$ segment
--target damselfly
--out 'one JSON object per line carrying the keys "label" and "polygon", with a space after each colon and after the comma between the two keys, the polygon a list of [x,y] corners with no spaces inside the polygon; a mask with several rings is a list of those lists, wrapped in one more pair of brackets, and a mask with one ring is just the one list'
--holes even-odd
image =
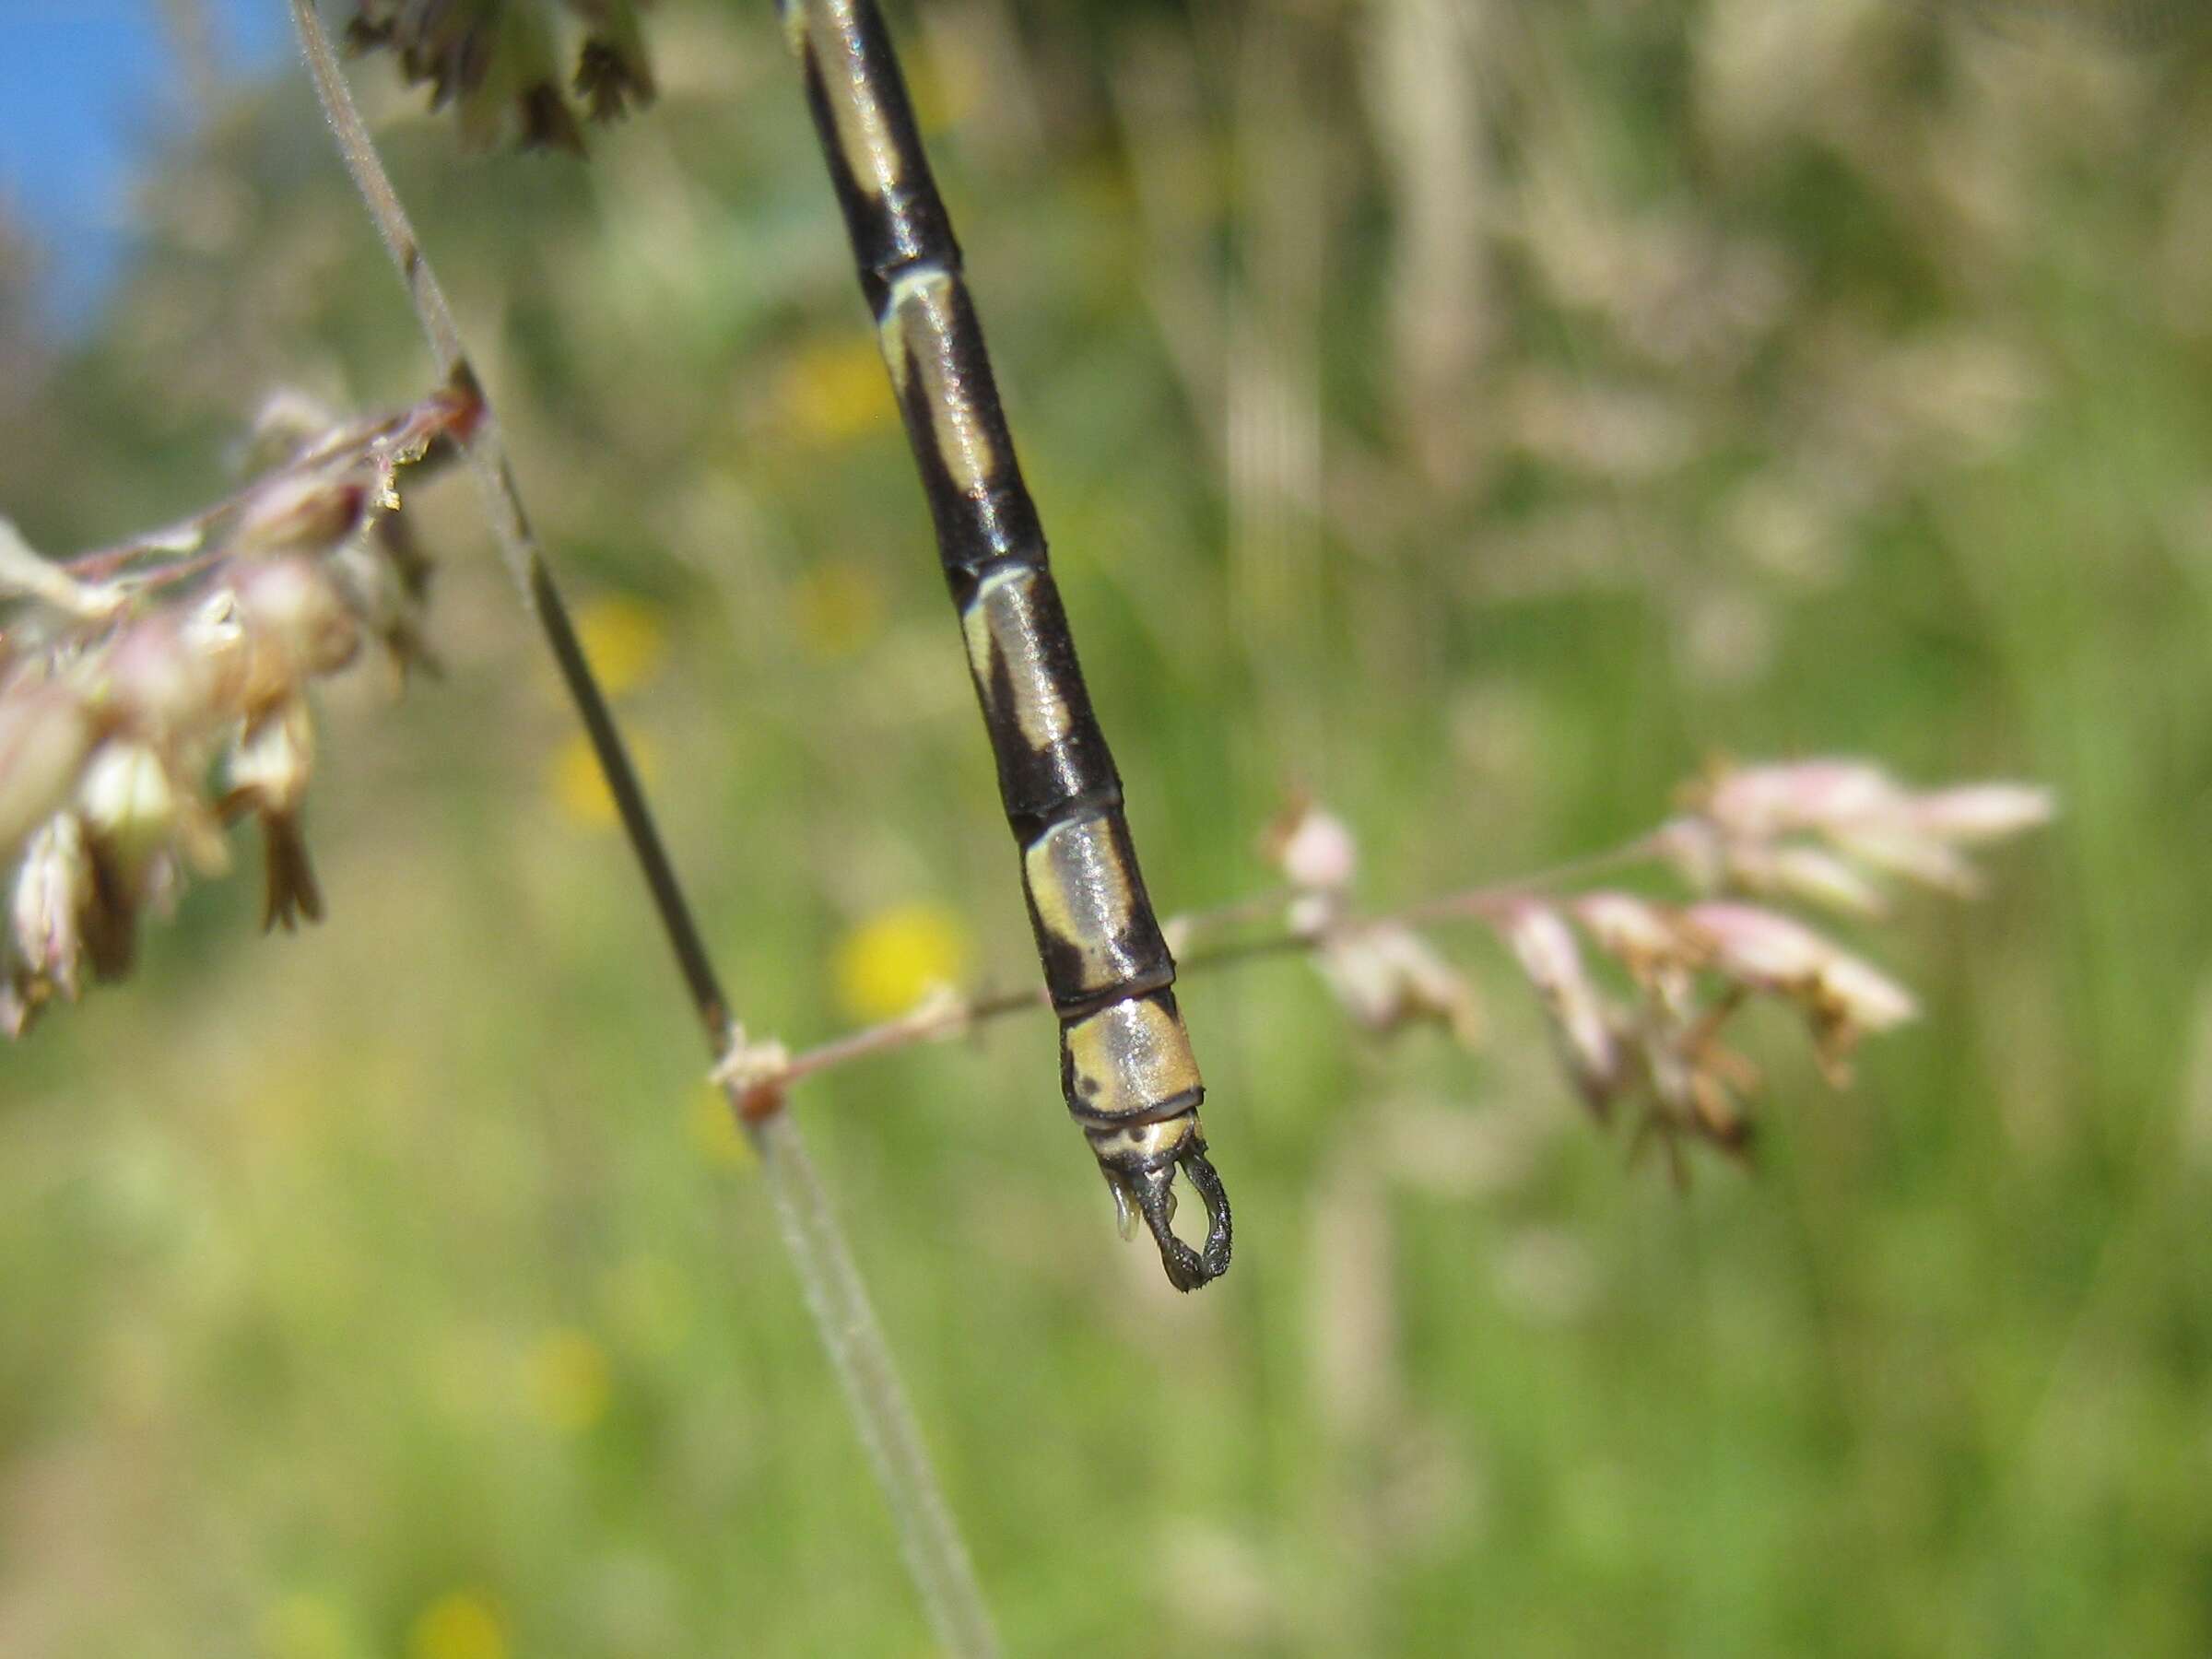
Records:
{"label": "damselfly", "polygon": [[[1063,1085],[1068,1110],[1090,1138],[1127,1234],[1140,1217],[1158,1240],[1171,1280],[1189,1290],[1225,1271],[1231,1245],[1229,1208],[1198,1124],[1203,1088],[1173,993],[1174,964],[1147,900],[1124,813],[1119,780],[1084,688],[1069,628],[1050,571],[1037,512],[1021,479],[947,213],[936,190],[877,0],[778,0],[787,41],[797,61],[931,512],[1013,830],[1046,984],[1061,1021]],[[2212,13],[2183,0],[1901,0],[1999,27],[2042,19],[2131,45],[2168,45],[2200,35]],[[1204,1248],[1194,1251],[1171,1231],[1178,1166],[1206,1199],[1209,1223]]]}
{"label": "damselfly", "polygon": [[[884,21],[874,0],[780,0],[785,33],[803,79],[932,515],[1015,838],[1043,974],[1060,1024],[1063,1096],[1099,1159],[1126,1236],[1140,1218],[1158,1243],[1170,1281],[1189,1291],[1226,1271],[1232,1243],[1229,1206],[1198,1123],[1203,1085],[1172,988],[1176,971],[1138,870],[1113,760],[1088,700],[1035,508],[1021,477],[947,213],[935,187]],[[1205,1243],[1195,1250],[1171,1230],[1179,1167],[1203,1198],[1208,1218]]]}

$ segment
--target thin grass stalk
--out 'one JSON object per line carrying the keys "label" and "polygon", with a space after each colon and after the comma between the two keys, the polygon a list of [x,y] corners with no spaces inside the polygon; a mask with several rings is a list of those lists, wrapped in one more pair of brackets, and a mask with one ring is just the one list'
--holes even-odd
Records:
{"label": "thin grass stalk", "polygon": [[481,411],[463,448],[503,559],[554,655],[565,688],[580,717],[710,1044],[718,1057],[727,1043],[732,1023],[729,1008],[609,706],[589,665],[519,495],[496,413],[471,365],[451,309],[350,94],[328,36],[309,0],[290,0],[310,72],[344,160],[405,283],[441,372]]}
{"label": "thin grass stalk", "polygon": [[753,1141],[781,1175],[770,1187],[787,1252],[807,1266],[801,1276],[806,1298],[892,1512],[903,1559],[924,1599],[933,1629],[947,1652],[962,1655],[995,1654],[1000,1649],[957,1524],[925,1454],[903,1387],[860,1273],[790,1112],[782,1112],[759,1122]]}
{"label": "thin grass stalk", "polygon": [[[1386,910],[1342,914],[1317,927],[1285,914],[1292,890],[1261,901],[1245,901],[1169,918],[1168,926],[1178,940],[1179,961],[1188,972],[1200,973],[1277,956],[1319,954],[1347,937],[1379,929],[1443,921],[1497,922],[1520,902],[1548,897],[1567,885],[1634,868],[1665,856],[1658,837],[1647,834],[1604,851],[1560,863],[1526,876],[1461,888]],[[900,1017],[862,1028],[788,1054],[766,1053],[747,1074],[756,1088],[788,1088],[805,1077],[916,1045],[943,1041],[1013,1016],[1051,1011],[1049,996],[1041,989],[935,997]],[[1248,936],[1215,941],[1223,932],[1251,924],[1260,927]]]}
{"label": "thin grass stalk", "polygon": [[[491,404],[470,364],[453,312],[367,130],[312,0],[288,0],[303,56],[343,159],[401,276],[441,373],[474,399],[482,413],[463,446],[504,560],[548,646],[586,733],[714,1059],[725,1061],[743,1041],[606,697],[587,662],[520,497]],[[998,1642],[970,1557],[931,1463],[850,1247],[779,1091],[769,1098],[725,1075],[721,1087],[738,1124],[757,1153],[806,1301],[892,1514],[903,1556],[940,1642],[957,1655],[995,1654]]]}
{"label": "thin grass stalk", "polygon": [[[1715,771],[1677,795],[1684,810],[1650,832],[1523,877],[1469,887],[1376,912],[1353,902],[1359,846],[1347,825],[1307,801],[1270,830],[1267,853],[1288,883],[1270,895],[1169,919],[1164,928],[1191,972],[1291,953],[1309,956],[1344,1013],[1359,1028],[1381,1035],[1418,1023],[1442,1025],[1464,1048],[1480,1045],[1484,1022],[1474,985],[1424,935],[1443,922],[1477,924],[1510,953],[1536,998],[1572,1084],[1602,1123],[1622,1100],[1641,1111],[1635,1135],[1692,1135],[1742,1157],[1753,1130],[1743,1108],[1759,1087],[1759,1069],[1723,1043],[1724,1027],[1755,997],[1781,1002],[1806,1020],[1817,1063],[1832,1087],[1845,1087],[1860,1040],[1919,1018],[1918,1000],[1878,968],[1774,906],[1777,901],[1865,924],[1886,919],[1897,883],[1965,897],[1980,889],[1970,853],[2049,821],[2054,804],[2045,790],[2002,782],[1913,792],[1869,763],[1833,759]],[[904,1016],[794,1053],[771,1042],[742,1051],[728,1065],[759,1099],[778,1100],[804,1077],[1050,1006],[1039,994],[961,995],[941,989]],[[1670,901],[1606,881],[1643,865],[1667,871],[1688,898]],[[1606,971],[1593,974],[1584,945]]]}

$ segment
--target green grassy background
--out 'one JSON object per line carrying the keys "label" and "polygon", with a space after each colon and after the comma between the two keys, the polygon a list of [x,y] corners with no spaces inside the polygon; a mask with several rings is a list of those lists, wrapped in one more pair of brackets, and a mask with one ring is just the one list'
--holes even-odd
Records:
{"label": "green grassy background", "polygon": [[[1993,894],[1853,936],[1924,996],[1925,1021],[1869,1047],[1853,1093],[1829,1093],[1782,1019],[1750,1040],[1770,1077],[1755,1171],[1702,1159],[1687,1194],[1585,1124],[1493,941],[1440,935],[1488,993],[1483,1052],[1354,1034],[1304,963],[1278,960],[1192,980],[1184,1002],[1212,1089],[1206,1121],[1239,1207],[1235,1271],[1189,1300],[1114,1235],[1038,1020],[827,1076],[799,1101],[1010,1648],[1047,1653],[2184,1654],[2212,1648],[2212,77],[2193,35],[2125,57],[2084,32],[1787,0],[1045,6],[947,0],[897,18],[1152,885],[1170,911],[1264,891],[1260,831],[1295,785],[1353,823],[1377,904],[1513,874],[1637,833],[1711,755],[1867,754],[1917,782],[2013,774],[2058,790],[2061,822],[1992,861]],[[332,695],[312,821],[331,921],[300,938],[255,939],[252,876],[194,888],[128,984],[99,992],[0,1062],[0,1651],[308,1658],[928,1652],[930,1641],[751,1171],[714,1120],[693,1031],[619,846],[568,779],[569,723],[459,481],[422,490],[442,681]],[[465,158],[376,63],[356,71],[503,413],[524,493],[577,597],[640,657],[620,699],[737,1002],[753,1030],[806,1042],[853,1023],[839,965],[871,920],[925,905],[993,982],[1027,982],[1029,939],[952,620],[771,7],[665,3],[653,23],[668,96],[578,166],[547,158]],[[300,84],[240,88],[162,163],[132,275],[88,342],[15,352],[0,412],[0,501],[42,548],[110,540],[208,500],[260,395],[296,383],[353,406],[410,399],[431,371]]]}

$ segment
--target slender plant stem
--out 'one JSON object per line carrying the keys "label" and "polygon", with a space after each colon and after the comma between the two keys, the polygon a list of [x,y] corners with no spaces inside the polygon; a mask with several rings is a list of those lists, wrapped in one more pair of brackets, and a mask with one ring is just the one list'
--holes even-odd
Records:
{"label": "slender plant stem", "polygon": [[[586,731],[713,1057],[724,1063],[743,1043],[735,1022],[608,704],[587,661],[523,505],[491,405],[469,363],[454,317],[363,123],[312,0],[288,0],[306,64],[347,166],[400,274],[441,371],[481,412],[462,441],[505,562],[539,625]],[[724,1098],[757,1152],[806,1300],[895,1521],[903,1555],[940,1641],[956,1655],[993,1655],[998,1647],[971,1562],[931,1464],[880,1326],[834,1211],[783,1104],[783,1090],[746,1088],[723,1067]]]}
{"label": "slender plant stem", "polygon": [[481,412],[462,443],[505,563],[540,627],[589,739],[709,1043],[718,1053],[728,1043],[732,1023],[728,1006],[602,689],[588,665],[569,615],[524,508],[494,411],[468,359],[454,316],[347,88],[334,48],[310,0],[289,0],[308,67],[347,167],[402,277],[441,371]]}
{"label": "slender plant stem", "polygon": [[[1324,924],[1300,926],[1286,916],[1293,892],[1272,900],[1248,900],[1170,918],[1167,928],[1180,939],[1202,937],[1265,918],[1269,931],[1215,944],[1177,948],[1182,971],[1202,972],[1266,956],[1312,953],[1371,929],[1444,920],[1498,921],[1519,900],[1540,897],[1564,887],[1648,863],[1663,853],[1663,836],[1655,831],[1609,849],[1517,878],[1460,889],[1382,912],[1333,913]],[[756,1088],[773,1094],[804,1077],[916,1044],[943,1040],[1008,1016],[1049,1009],[1049,1000],[1041,993],[943,995],[898,1018],[866,1027],[787,1056],[768,1051],[735,1062]]]}
{"label": "slender plant stem", "polygon": [[955,1520],[929,1464],[872,1302],[789,1112],[760,1120],[754,1137],[768,1162],[782,1172],[770,1189],[789,1254],[808,1266],[801,1276],[806,1300],[877,1477],[889,1502],[902,1553],[941,1644],[954,1655],[990,1655],[1000,1650]]}
{"label": "slender plant stem", "polygon": [[[426,470],[436,463],[429,452],[437,439],[454,431],[477,418],[474,407],[462,407],[450,394],[441,392],[393,414],[353,422],[324,437],[313,447],[261,474],[220,500],[161,529],[116,545],[80,553],[60,561],[60,568],[79,582],[103,581],[128,572],[131,583],[141,592],[189,579],[223,557],[223,549],[207,546],[209,537],[225,519],[234,515],[259,492],[286,478],[307,477],[323,468],[382,464],[389,469],[406,464]],[[167,565],[148,562],[165,557]]]}
{"label": "slender plant stem", "polygon": [[1447,919],[1493,920],[1519,900],[1538,897],[1559,888],[1646,864],[1665,854],[1665,833],[1656,830],[1615,847],[1570,860],[1521,878],[1472,888],[1413,902],[1376,919],[1407,924]]}

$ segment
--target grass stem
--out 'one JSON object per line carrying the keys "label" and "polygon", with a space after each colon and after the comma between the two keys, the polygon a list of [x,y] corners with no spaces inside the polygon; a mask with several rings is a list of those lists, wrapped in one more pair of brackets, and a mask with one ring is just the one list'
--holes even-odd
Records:
{"label": "grass stem", "polygon": [[[524,510],[491,404],[469,363],[456,322],[347,88],[335,49],[310,0],[288,0],[306,64],[346,164],[402,278],[441,371],[455,387],[475,397],[481,412],[462,443],[503,558],[538,624],[590,741],[712,1054],[720,1063],[742,1039],[611,710],[587,660]],[[758,1153],[804,1297],[893,1516],[904,1558],[941,1644],[957,1655],[986,1655],[998,1651],[993,1627],[966,1548],[930,1462],[860,1273],[796,1127],[784,1111],[761,1114],[739,1088],[725,1081],[724,1096]]]}

